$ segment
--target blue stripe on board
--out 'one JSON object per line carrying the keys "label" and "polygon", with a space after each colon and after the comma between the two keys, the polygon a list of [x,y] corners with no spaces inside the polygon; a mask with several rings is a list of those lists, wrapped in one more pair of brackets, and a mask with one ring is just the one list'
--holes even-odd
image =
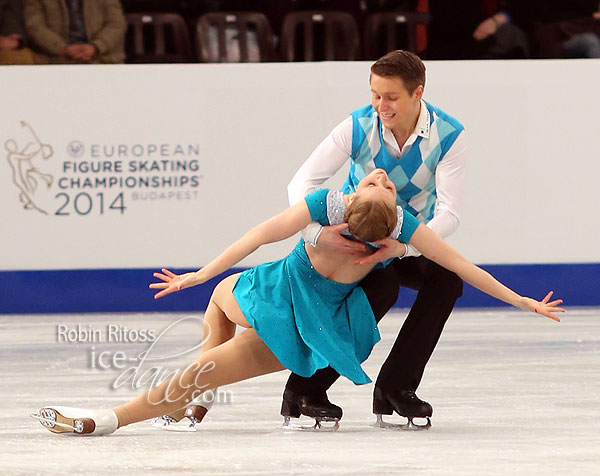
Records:
{"label": "blue stripe on board", "polygon": [[[152,299],[155,291],[148,288],[149,283],[158,281],[152,276],[156,269],[88,269],[82,270],[30,271],[0,271],[0,314],[25,313],[41,313],[46,314],[63,313],[114,312],[169,312],[205,310],[214,288],[223,277],[241,270],[232,269],[202,285],[156,300]],[[173,269],[177,273],[190,271]]]}
{"label": "blue stripe on board", "polygon": [[[0,271],[0,314],[36,314],[106,312],[157,312],[202,311],[206,309],[213,289],[222,278],[240,270],[233,269],[203,285],[157,300],[153,299],[153,290],[148,289],[148,284],[153,281],[153,269],[121,269],[95,270],[20,271]],[[519,293],[541,299],[548,290],[554,290],[556,296],[565,299],[565,306],[600,306],[600,263],[579,264],[535,264],[487,265],[483,267],[500,280]],[[463,295],[457,303],[457,307],[494,307],[505,305],[466,284]],[[416,292],[402,289],[396,307],[406,308],[412,305]]]}
{"label": "blue stripe on board", "polygon": [[[541,300],[550,290],[554,291],[554,298],[564,299],[564,306],[600,306],[600,263],[580,263],[562,264],[510,264],[480,265],[500,281],[521,295],[532,297]],[[457,302],[456,307],[461,308],[494,307],[506,306],[506,304],[488,295],[465,283],[463,295]],[[407,289],[402,289],[395,307],[410,307],[417,293]]]}

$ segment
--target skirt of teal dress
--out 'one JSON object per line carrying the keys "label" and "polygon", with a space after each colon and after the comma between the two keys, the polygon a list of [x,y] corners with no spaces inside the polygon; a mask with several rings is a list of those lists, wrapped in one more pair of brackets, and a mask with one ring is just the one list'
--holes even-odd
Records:
{"label": "skirt of teal dress", "polygon": [[312,266],[304,247],[304,240],[300,240],[294,250],[284,259],[263,264],[247,270],[240,274],[234,286],[233,294],[245,317],[260,337],[284,366],[300,376],[308,377],[314,374],[316,370],[330,366],[356,384],[365,384],[371,381],[360,365],[368,356],[380,337],[374,316],[364,291],[354,283],[348,284],[332,281],[319,274]]}

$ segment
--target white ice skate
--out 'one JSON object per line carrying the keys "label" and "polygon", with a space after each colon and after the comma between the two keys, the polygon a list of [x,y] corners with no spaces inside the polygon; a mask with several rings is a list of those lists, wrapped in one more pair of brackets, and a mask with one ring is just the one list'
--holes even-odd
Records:
{"label": "white ice skate", "polygon": [[59,406],[47,406],[42,408],[35,414],[31,414],[30,416],[39,420],[42,425],[50,431],[54,433],[72,433],[80,435],[95,435],[93,436],[107,435],[112,433],[118,428],[118,420],[116,414],[111,410],[91,410]]}
{"label": "white ice skate", "polygon": [[182,416],[179,412],[158,417],[152,420],[152,427],[169,431],[196,431],[196,425],[202,421],[206,414],[213,406],[216,395],[216,389],[212,389],[202,393],[188,404]]}

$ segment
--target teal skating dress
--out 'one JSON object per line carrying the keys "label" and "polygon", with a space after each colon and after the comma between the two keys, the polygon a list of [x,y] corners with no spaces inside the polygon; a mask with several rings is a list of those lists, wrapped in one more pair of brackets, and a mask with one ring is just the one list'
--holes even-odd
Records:
{"label": "teal skating dress", "polygon": [[[284,366],[300,376],[309,377],[319,369],[330,366],[356,384],[365,384],[371,381],[360,365],[369,355],[373,347],[380,339],[375,319],[367,298],[358,281],[350,284],[329,280],[312,268],[302,238],[293,251],[284,259],[259,265],[241,273],[234,286],[233,294],[248,322]],[[343,223],[346,209],[342,192],[322,189],[305,197],[312,219],[323,225],[333,225]],[[417,219],[398,207],[398,224],[391,237],[407,243],[419,223]]]}

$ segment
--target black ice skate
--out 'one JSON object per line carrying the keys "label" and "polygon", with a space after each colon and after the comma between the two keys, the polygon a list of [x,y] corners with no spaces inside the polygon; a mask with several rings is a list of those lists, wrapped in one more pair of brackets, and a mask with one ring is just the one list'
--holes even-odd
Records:
{"label": "black ice skate", "polygon": [[216,394],[215,390],[208,390],[190,402],[183,413],[179,411],[172,414],[163,415],[152,420],[152,427],[169,431],[196,431],[196,425],[200,423],[211,408],[212,408]]}
{"label": "black ice skate", "polygon": [[[373,411],[377,419],[374,426],[379,428],[409,430],[421,430],[431,428],[431,422],[430,418],[433,412],[432,406],[428,403],[419,399],[416,395],[414,391],[406,390],[390,392],[385,393],[377,387],[375,387],[373,399]],[[382,415],[392,415],[394,412],[407,419],[407,423],[401,424],[388,423],[383,420]],[[426,419],[425,423],[418,423],[414,422],[415,418],[420,419]]]}
{"label": "black ice skate", "polygon": [[[342,417],[342,409],[338,406],[330,402],[325,394],[319,398],[313,398],[302,395],[298,395],[291,391],[286,389],[283,395],[281,414],[284,418],[284,422],[281,428],[287,430],[324,431],[337,431],[339,427],[339,421]],[[301,415],[316,419],[313,426],[300,425],[291,422],[291,418],[300,418]],[[323,425],[323,423],[333,423],[333,425]]]}

